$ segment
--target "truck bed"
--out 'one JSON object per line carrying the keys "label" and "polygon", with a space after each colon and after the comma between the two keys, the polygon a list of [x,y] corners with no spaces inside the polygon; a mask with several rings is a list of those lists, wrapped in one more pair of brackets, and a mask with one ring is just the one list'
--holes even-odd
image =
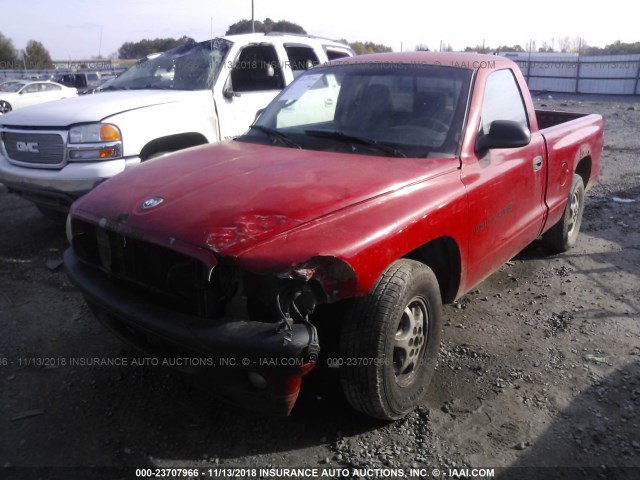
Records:
{"label": "truck bed", "polygon": [[[603,121],[601,115],[570,112],[535,110],[536,117],[547,148],[547,160],[548,166],[547,179],[546,202],[549,210],[545,230],[555,224],[561,217],[564,209],[571,182],[570,177],[571,172],[575,172],[583,177],[585,189],[589,190],[597,181],[600,169],[600,157],[603,146]],[[582,168],[578,169],[578,163],[585,158],[589,159]]]}
{"label": "truck bed", "polygon": [[540,110],[536,109],[535,112],[538,123],[538,126],[541,130],[574,120],[580,118],[587,116],[588,114],[573,112],[567,112],[548,110]]}

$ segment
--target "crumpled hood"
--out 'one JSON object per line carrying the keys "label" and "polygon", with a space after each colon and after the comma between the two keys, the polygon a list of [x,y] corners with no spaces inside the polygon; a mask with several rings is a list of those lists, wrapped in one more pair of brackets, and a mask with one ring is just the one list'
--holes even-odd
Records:
{"label": "crumpled hood", "polygon": [[[200,146],[149,161],[124,172],[102,184],[73,205],[71,214],[104,224],[118,224],[119,229],[154,238],[165,243],[175,238],[226,255],[234,255],[264,240],[321,217],[425,179],[451,169],[452,160],[396,158],[313,151],[232,141],[221,144]],[[154,198],[155,207],[143,208],[143,202]]]}
{"label": "crumpled hood", "polygon": [[0,125],[51,127],[66,127],[78,123],[97,122],[105,120],[114,115],[127,111],[163,104],[183,101],[205,95],[211,96],[211,91],[128,90],[130,91],[111,91],[79,96],[18,109],[0,117]]}

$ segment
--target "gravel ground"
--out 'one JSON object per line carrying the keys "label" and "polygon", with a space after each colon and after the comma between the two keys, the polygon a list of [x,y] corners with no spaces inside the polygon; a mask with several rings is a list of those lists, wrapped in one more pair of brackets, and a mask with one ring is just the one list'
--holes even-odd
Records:
{"label": "gravel ground", "polygon": [[[0,478],[135,478],[135,468],[163,467],[240,468],[316,468],[327,477],[349,476],[381,479],[400,468],[408,477],[437,478],[433,469],[439,469],[440,477],[472,478],[473,468],[494,468],[498,478],[640,478],[640,222],[637,209],[640,204],[640,100],[633,98],[537,94],[536,105],[554,109],[602,113],[606,120],[606,137],[601,184],[588,193],[579,245],[566,254],[552,255],[534,243],[456,304],[445,306],[445,331],[440,359],[428,401],[402,421],[384,424],[351,411],[340,391],[335,369],[318,370],[304,380],[300,400],[289,418],[262,417],[216,401],[207,391],[177,373],[153,366],[104,367],[61,364],[72,358],[138,358],[135,352],[122,344],[97,323],[59,265],[66,241],[61,227],[42,218],[34,206],[0,188],[0,460]],[[34,364],[32,359],[51,358],[46,366]],[[259,472],[242,478],[260,478]]]}

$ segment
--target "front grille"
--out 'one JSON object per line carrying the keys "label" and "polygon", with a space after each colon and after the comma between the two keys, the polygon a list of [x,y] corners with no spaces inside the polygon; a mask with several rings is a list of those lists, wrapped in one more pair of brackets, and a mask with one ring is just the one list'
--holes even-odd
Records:
{"label": "front grille", "polygon": [[41,165],[58,165],[63,163],[64,159],[64,142],[63,138],[60,134],[50,133],[40,133],[36,132],[28,133],[8,132],[2,132],[2,139],[6,151],[10,160]]}
{"label": "front grille", "polygon": [[80,220],[73,220],[73,250],[82,261],[94,265],[107,274],[113,282],[127,289],[127,291],[143,297],[147,300],[186,314],[209,318],[218,317],[221,313],[220,296],[207,279],[208,272],[205,264],[199,260],[161,246],[141,240],[125,236]]}

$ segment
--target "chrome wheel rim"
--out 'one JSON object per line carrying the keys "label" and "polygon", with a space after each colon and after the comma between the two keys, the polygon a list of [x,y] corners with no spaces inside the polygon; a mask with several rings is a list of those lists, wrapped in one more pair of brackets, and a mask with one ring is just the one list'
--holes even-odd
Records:
{"label": "chrome wheel rim", "polygon": [[569,236],[573,235],[575,229],[577,224],[580,204],[579,194],[576,190],[573,194],[570,201],[569,210],[569,215],[568,232],[567,230]]}
{"label": "chrome wheel rim", "polygon": [[407,305],[402,314],[395,334],[393,352],[393,365],[396,381],[401,386],[406,386],[412,383],[420,366],[421,361],[426,347],[429,323],[429,311],[425,301],[420,297],[414,297]]}

